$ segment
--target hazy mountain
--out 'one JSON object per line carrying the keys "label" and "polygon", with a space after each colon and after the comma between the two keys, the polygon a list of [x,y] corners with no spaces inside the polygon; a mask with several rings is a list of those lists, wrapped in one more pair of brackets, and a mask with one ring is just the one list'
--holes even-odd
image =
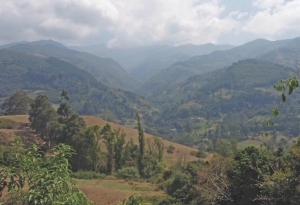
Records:
{"label": "hazy mountain", "polygon": [[118,89],[109,88],[96,80],[91,74],[67,62],[54,57],[43,58],[8,49],[1,49],[0,54],[0,98],[5,98],[9,96],[18,89],[26,90],[29,94],[34,96],[39,93],[46,93],[52,103],[59,103],[60,95],[61,90],[66,89],[69,93],[73,109],[81,114],[102,116],[104,119],[109,118],[116,121],[120,120],[133,119],[136,111],[150,115],[152,111],[157,110],[146,100],[136,94]]}
{"label": "hazy mountain", "polygon": [[273,50],[267,53],[265,53],[259,56],[258,58],[271,62],[276,63],[293,68],[299,67],[300,53],[300,37],[291,40],[285,45],[279,48]]}
{"label": "hazy mountain", "polygon": [[210,53],[216,50],[226,50],[234,47],[230,45],[216,45],[212,44],[196,45],[189,44],[178,46],[156,46],[140,47],[117,49],[111,49],[107,48],[103,43],[98,45],[82,47],[71,47],[71,48],[90,53],[97,55],[101,57],[107,57],[112,58],[121,64],[129,73],[132,77],[138,80],[143,82],[145,81],[157,73],[162,69],[167,67],[178,61],[183,61],[187,60],[191,57],[197,55],[201,55]]}
{"label": "hazy mountain", "polygon": [[56,57],[60,59],[64,60],[90,73],[99,81],[111,87],[117,88],[121,88],[125,90],[134,90],[138,86],[137,82],[130,78],[126,71],[116,62],[109,58],[101,58],[87,53],[75,51],[70,49],[59,43],[51,40],[42,40],[44,41],[28,42],[16,43],[8,45],[2,46],[3,48],[7,48],[18,51],[27,53],[29,54],[47,58],[50,57]]}
{"label": "hazy mountain", "polygon": [[187,79],[192,76],[228,66],[237,61],[249,58],[255,58],[281,47],[286,45],[292,40],[271,41],[260,39],[235,47],[229,50],[221,51],[215,51],[207,55],[195,56],[186,61],[180,62],[175,63],[167,68],[162,70],[154,76],[144,83],[144,84],[140,90],[140,93],[149,94],[153,91],[171,87]]}

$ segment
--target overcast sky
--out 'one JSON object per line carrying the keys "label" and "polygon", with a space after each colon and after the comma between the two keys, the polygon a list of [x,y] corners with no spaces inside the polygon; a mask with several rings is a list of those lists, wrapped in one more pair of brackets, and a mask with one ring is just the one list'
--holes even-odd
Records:
{"label": "overcast sky", "polygon": [[238,45],[257,38],[262,38],[273,40],[292,38],[300,36],[300,0],[0,0],[0,45],[18,41],[31,41],[45,39],[52,39],[67,45],[90,45],[104,43],[109,47],[114,48],[131,45],[174,45],[191,43],[196,44],[212,43],[219,44],[229,44]]}

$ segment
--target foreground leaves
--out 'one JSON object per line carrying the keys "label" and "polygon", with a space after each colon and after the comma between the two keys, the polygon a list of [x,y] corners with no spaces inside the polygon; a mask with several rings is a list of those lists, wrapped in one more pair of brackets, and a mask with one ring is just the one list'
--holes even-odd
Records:
{"label": "foreground leaves", "polygon": [[24,204],[47,205],[64,204],[85,205],[92,204],[82,192],[78,188],[75,184],[75,182],[70,176],[70,166],[68,160],[74,153],[74,151],[69,145],[60,144],[52,149],[51,150],[51,156],[45,156],[36,145],[33,145],[27,149],[24,149],[20,138],[14,138],[8,150],[4,153],[0,163],[0,194],[6,187],[9,194],[9,198],[6,204]]}

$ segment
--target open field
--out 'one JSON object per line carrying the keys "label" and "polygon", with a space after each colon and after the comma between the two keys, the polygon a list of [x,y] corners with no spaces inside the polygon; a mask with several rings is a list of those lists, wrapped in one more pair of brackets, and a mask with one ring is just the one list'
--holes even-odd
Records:
{"label": "open field", "polygon": [[87,197],[98,205],[111,205],[123,200],[131,195],[135,194],[141,196],[163,196],[167,195],[160,191],[156,191],[156,186],[149,183],[144,182],[140,182],[120,180],[88,180],[76,179],[76,180],[81,191],[83,191],[87,196]]}

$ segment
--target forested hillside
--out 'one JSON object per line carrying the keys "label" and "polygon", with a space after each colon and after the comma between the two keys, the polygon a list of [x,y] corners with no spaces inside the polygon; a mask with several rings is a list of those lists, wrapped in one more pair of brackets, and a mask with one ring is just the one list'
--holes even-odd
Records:
{"label": "forested hillside", "polygon": [[136,81],[129,77],[125,70],[115,61],[109,58],[103,58],[86,53],[73,50],[69,49],[63,45],[57,42],[49,40],[49,41],[24,42],[7,45],[1,47],[21,52],[46,58],[51,57],[55,57],[68,62],[92,74],[97,80],[106,85],[112,87],[117,88],[121,88],[124,90],[134,90],[138,85]]}
{"label": "forested hillside", "polygon": [[74,110],[81,114],[95,115],[101,116],[106,119],[117,121],[123,121],[127,119],[134,118],[135,111],[139,111],[143,114],[151,115],[155,108],[143,98],[133,93],[110,88],[97,81],[92,75],[81,69],[67,62],[54,57],[46,58],[42,58],[26,54],[11,50],[4,49],[0,51],[0,94],[1,98],[7,97],[17,90],[21,89],[25,90],[34,96],[40,93],[44,93],[48,95],[50,101],[55,104],[59,104],[60,94],[61,90],[65,89],[69,92],[71,99],[70,101]]}
{"label": "forested hillside", "polygon": [[222,69],[209,73],[191,77],[187,80],[171,88],[167,88],[155,93],[156,98],[152,96],[152,102],[159,106],[163,107],[163,113],[151,125],[156,127],[159,133],[169,136],[169,138],[189,145],[202,144],[206,138],[215,142],[219,138],[229,139],[234,138],[237,142],[248,139],[249,136],[258,136],[265,130],[275,130],[287,136],[297,137],[300,125],[297,119],[297,113],[299,113],[297,106],[297,99],[290,99],[289,104],[281,117],[276,119],[276,125],[270,128],[265,125],[265,121],[270,115],[269,110],[276,106],[280,98],[272,86],[281,80],[290,76],[283,66],[260,61],[258,60],[250,59],[237,62],[227,68]]}

